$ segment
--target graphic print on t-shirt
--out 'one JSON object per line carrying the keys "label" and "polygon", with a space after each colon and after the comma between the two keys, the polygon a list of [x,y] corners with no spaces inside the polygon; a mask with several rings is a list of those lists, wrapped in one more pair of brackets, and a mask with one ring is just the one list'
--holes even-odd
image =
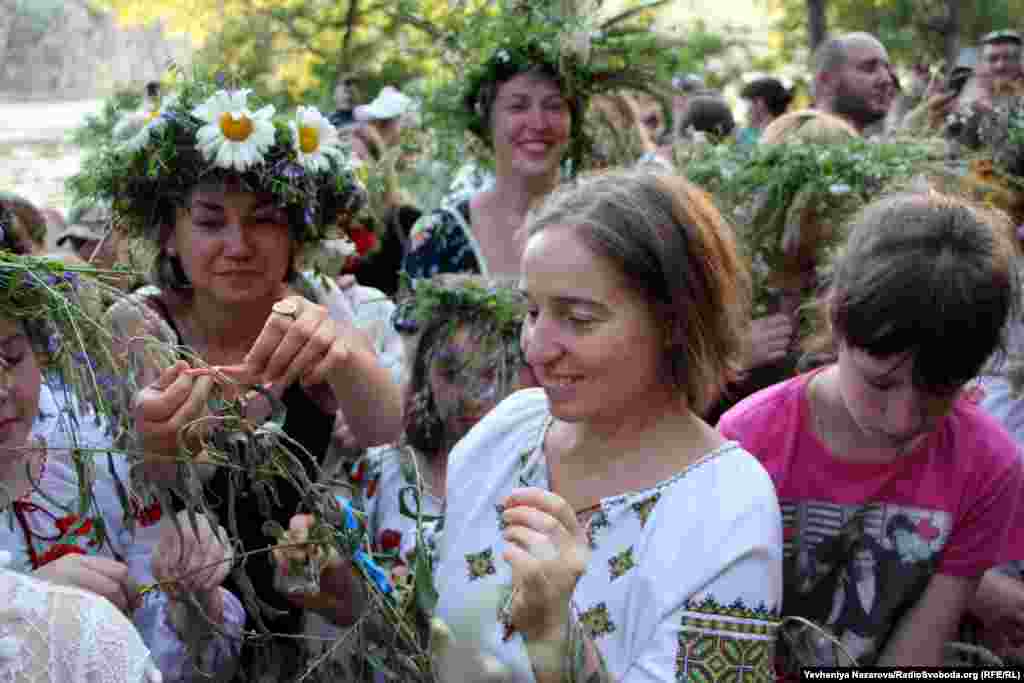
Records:
{"label": "graphic print on t-shirt", "polygon": [[839,640],[845,652],[811,629],[800,628],[789,651],[787,667],[849,665],[846,653],[863,666],[873,664],[896,622],[920,596],[935,570],[937,559],[950,534],[951,518],[947,512],[890,504],[845,505],[813,501],[781,502],[784,536],[784,616],[799,616],[810,620]]}

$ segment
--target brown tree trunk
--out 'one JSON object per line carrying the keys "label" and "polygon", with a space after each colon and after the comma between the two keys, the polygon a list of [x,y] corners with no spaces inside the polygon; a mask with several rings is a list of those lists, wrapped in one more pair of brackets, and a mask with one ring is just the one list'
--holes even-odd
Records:
{"label": "brown tree trunk", "polygon": [[354,38],[354,33],[357,27],[357,21],[359,13],[359,0],[349,0],[349,5],[345,20],[346,28],[343,40],[341,59],[346,68],[350,67],[350,54],[352,42]]}
{"label": "brown tree trunk", "polygon": [[959,37],[961,26],[961,0],[946,0],[946,30],[944,36],[944,52],[948,70],[952,68],[958,58],[959,48]]}
{"label": "brown tree trunk", "polygon": [[[825,39],[827,34],[826,5],[826,0],[807,0],[807,11],[809,44],[812,54]],[[954,3],[958,0],[949,0]]]}

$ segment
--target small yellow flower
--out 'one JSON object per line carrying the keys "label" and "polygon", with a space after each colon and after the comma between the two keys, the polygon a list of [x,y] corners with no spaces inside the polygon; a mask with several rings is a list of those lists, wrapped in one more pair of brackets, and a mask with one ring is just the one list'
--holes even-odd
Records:
{"label": "small yellow flower", "polygon": [[299,106],[296,112],[295,118],[289,123],[294,139],[294,148],[298,163],[311,172],[325,171],[330,170],[330,158],[340,163],[344,161],[345,156],[337,129],[314,107]]}
{"label": "small yellow flower", "polygon": [[473,553],[465,555],[470,580],[477,580],[496,573],[496,569],[493,558],[493,552],[490,547],[478,553]]}

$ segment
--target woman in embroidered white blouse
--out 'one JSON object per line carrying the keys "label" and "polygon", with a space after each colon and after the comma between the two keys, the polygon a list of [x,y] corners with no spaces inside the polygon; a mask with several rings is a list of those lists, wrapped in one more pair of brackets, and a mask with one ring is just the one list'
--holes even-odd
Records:
{"label": "woman in embroidered white blouse", "polygon": [[776,618],[781,600],[781,521],[773,484],[754,458],[697,417],[729,380],[741,356],[741,339],[748,320],[749,283],[731,232],[705,194],[679,177],[648,170],[602,174],[557,192],[530,220],[520,283],[529,305],[521,339],[526,358],[542,388],[517,392],[492,411],[453,449],[448,466],[446,522],[435,579],[440,596],[436,614],[450,626],[455,641],[497,659],[514,681],[662,681],[738,675],[771,680]]}

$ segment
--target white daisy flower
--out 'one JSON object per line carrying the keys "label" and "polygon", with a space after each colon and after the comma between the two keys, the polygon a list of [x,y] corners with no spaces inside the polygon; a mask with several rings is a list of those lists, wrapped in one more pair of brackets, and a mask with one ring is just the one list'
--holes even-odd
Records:
{"label": "white daisy flower", "polygon": [[191,114],[206,123],[197,132],[198,146],[206,160],[219,167],[233,169],[242,172],[263,161],[263,154],[275,143],[275,130],[272,120],[275,110],[272,105],[268,105],[255,112],[250,111],[247,105],[247,98],[251,90],[245,89],[238,91],[219,91],[193,110]]}
{"label": "white daisy flower", "polygon": [[340,163],[344,160],[344,152],[341,147],[341,140],[337,130],[315,107],[299,106],[296,112],[295,119],[289,123],[293,135],[294,145],[298,163],[311,173],[330,169],[329,157]]}

